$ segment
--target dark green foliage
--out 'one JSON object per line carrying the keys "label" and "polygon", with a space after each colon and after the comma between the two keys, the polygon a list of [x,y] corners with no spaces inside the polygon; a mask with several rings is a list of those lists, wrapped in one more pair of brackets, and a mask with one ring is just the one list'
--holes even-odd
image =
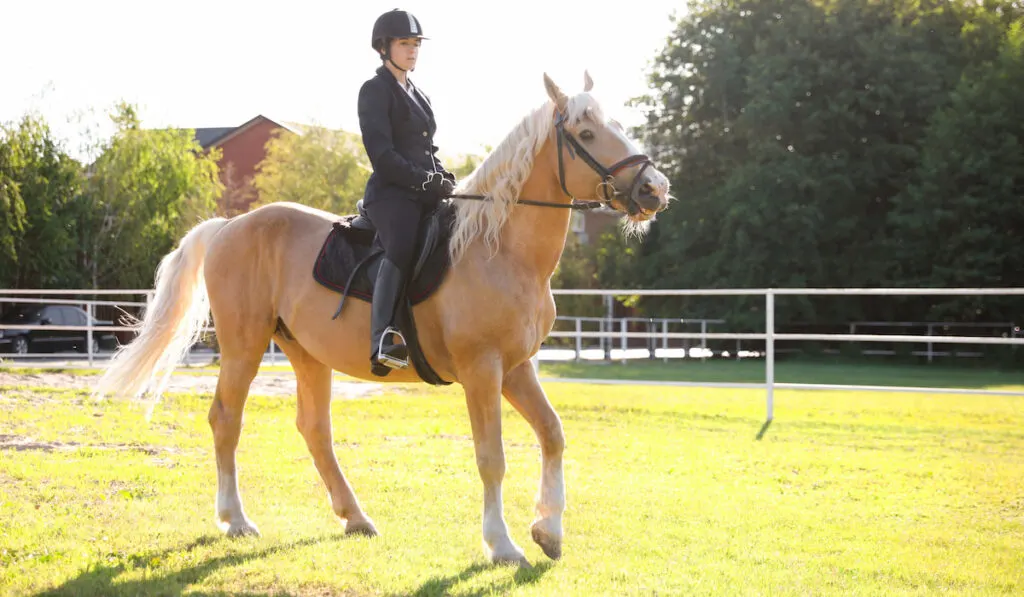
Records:
{"label": "dark green foliage", "polygon": [[[676,200],[652,227],[626,282],[639,287],[686,288],[944,286],[1024,286],[1021,246],[1024,121],[1019,29],[1012,28],[1022,14],[1018,3],[866,0],[707,0],[690,3],[650,73],[651,93],[635,102],[646,110],[648,123],[637,132],[670,181]],[[780,323],[961,316],[978,302],[934,298],[816,297],[780,299],[776,315]],[[651,299],[641,302],[645,310],[679,315],[726,317],[738,329],[763,326],[763,300]],[[982,310],[971,319],[1008,318],[1020,299],[1004,299],[999,310]]]}

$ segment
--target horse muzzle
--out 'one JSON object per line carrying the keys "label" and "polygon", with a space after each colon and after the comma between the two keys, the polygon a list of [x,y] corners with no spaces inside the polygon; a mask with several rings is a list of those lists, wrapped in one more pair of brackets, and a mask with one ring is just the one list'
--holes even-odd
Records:
{"label": "horse muzzle", "polygon": [[651,218],[668,207],[668,180],[656,170],[645,167],[637,174],[626,192],[620,194],[620,200],[628,215],[632,217],[646,220]]}

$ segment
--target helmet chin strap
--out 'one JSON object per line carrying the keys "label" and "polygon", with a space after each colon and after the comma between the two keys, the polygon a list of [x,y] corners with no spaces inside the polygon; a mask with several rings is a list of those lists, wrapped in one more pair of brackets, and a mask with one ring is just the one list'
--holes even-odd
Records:
{"label": "helmet chin strap", "polygon": [[391,57],[390,52],[390,48],[384,52],[384,59],[389,62],[397,69],[403,72],[409,72],[415,69],[405,69],[396,64]]}

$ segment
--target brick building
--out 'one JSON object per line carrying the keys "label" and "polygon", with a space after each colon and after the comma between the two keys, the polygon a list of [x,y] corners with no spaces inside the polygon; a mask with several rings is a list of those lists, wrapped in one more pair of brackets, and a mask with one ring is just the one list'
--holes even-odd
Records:
{"label": "brick building", "polygon": [[298,125],[275,121],[262,115],[257,116],[236,127],[195,128],[195,138],[205,151],[220,147],[222,154],[218,164],[221,181],[225,188],[222,197],[218,199],[218,215],[231,216],[247,212],[252,204],[258,199],[258,194],[252,186],[252,180],[259,164],[266,155],[266,144],[271,138],[274,131],[283,130],[293,134],[301,134],[301,129]]}
{"label": "brick building", "polygon": [[575,234],[581,243],[585,245],[596,242],[601,235],[606,232],[616,232],[622,215],[618,212],[607,209],[601,209],[592,211],[574,212],[571,222],[571,233]]}

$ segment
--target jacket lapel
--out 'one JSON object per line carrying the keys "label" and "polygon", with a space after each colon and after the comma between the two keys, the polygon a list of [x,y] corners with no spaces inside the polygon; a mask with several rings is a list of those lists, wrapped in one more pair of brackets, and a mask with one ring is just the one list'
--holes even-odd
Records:
{"label": "jacket lapel", "polygon": [[402,88],[400,84],[396,81],[399,93],[401,93],[405,100],[418,115],[427,123],[431,123],[433,119],[432,112],[428,102],[424,99],[423,95],[419,92],[418,88],[414,87],[412,93],[416,95],[416,100],[411,96],[409,92]]}
{"label": "jacket lapel", "polygon": [[418,87],[414,87],[413,92],[416,96],[422,108],[425,112],[429,120],[433,120],[433,114],[429,99],[420,91]]}
{"label": "jacket lapel", "polygon": [[430,102],[418,88],[414,86],[413,91],[417,99],[415,100],[410,96],[409,92],[405,90],[390,71],[386,67],[382,66],[376,70],[377,75],[388,78],[393,86],[394,93],[403,98],[409,108],[420,116],[424,121],[433,127],[434,118]]}

